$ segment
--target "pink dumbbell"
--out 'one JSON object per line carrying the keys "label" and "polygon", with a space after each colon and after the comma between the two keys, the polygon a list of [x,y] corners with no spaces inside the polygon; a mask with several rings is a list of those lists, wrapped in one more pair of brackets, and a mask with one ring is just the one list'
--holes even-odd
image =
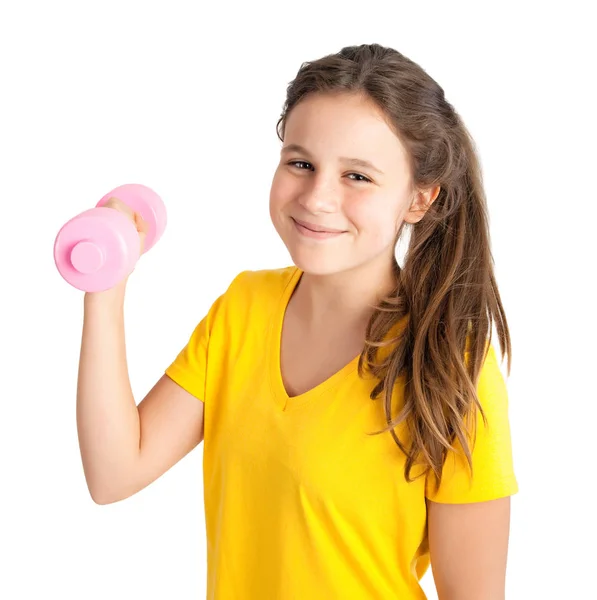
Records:
{"label": "pink dumbbell", "polygon": [[94,208],[84,211],[67,222],[59,231],[54,244],[54,260],[60,274],[70,284],[81,291],[92,292],[103,291],[112,288],[131,273],[140,255],[139,235],[135,225],[126,215],[115,209],[102,206],[112,197],[119,199],[134,211],[139,213],[149,226],[144,245],[144,253],[152,248],[164,232],[167,220],[165,206],[160,197],[151,189],[141,184],[124,184],[112,190],[101,199]]}

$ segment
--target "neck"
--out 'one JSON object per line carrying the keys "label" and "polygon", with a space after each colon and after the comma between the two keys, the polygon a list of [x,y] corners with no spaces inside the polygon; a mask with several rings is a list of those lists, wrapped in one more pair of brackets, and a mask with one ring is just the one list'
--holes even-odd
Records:
{"label": "neck", "polygon": [[393,267],[376,270],[368,266],[365,268],[350,270],[327,275],[321,275],[303,272],[292,298],[296,313],[307,330],[315,332],[342,324],[342,328],[355,329],[364,329],[374,311],[375,305],[395,287],[395,277]]}

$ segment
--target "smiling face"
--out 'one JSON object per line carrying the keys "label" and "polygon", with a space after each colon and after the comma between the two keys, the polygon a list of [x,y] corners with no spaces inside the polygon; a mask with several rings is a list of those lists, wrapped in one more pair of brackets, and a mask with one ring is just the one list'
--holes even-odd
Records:
{"label": "smiling face", "polygon": [[[275,228],[286,246],[295,264],[305,272],[322,275],[376,265],[380,273],[389,272],[393,260],[395,237],[402,221],[416,222],[422,217],[409,211],[412,203],[411,178],[405,149],[384,119],[383,113],[369,100],[357,95],[343,94],[315,94],[308,96],[296,105],[287,118],[279,164],[275,172],[270,193],[270,215]],[[298,226],[295,219],[322,229],[334,229],[343,232],[334,235],[314,234]]]}

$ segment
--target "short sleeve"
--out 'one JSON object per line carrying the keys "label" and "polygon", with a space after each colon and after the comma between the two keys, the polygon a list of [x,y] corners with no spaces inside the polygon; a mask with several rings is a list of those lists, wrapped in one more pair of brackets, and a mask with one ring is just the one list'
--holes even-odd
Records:
{"label": "short sleeve", "polygon": [[224,303],[230,296],[232,287],[244,272],[236,276],[226,291],[214,301],[208,312],[194,329],[186,344],[165,371],[166,375],[191,394],[203,402],[206,400],[206,386],[209,346],[212,333],[217,320],[221,318]]}
{"label": "short sleeve", "polygon": [[221,300],[221,296],[195,328],[185,346],[166,370],[165,374],[191,394],[203,402],[205,398],[205,388],[207,356],[210,333],[210,325],[213,319],[214,311]]}
{"label": "short sleeve", "polygon": [[[426,498],[439,503],[467,503],[485,501],[513,495],[518,492],[518,485],[514,470],[510,427],[508,412],[508,394],[505,381],[499,366],[494,348],[491,344],[481,369],[477,385],[477,393],[479,401],[484,410],[487,422],[486,427],[481,414],[477,409],[476,442],[472,452],[473,478],[465,454],[449,453],[443,468],[441,485],[436,492],[433,471],[429,472],[426,483]],[[462,452],[462,447],[457,440],[454,445]]]}

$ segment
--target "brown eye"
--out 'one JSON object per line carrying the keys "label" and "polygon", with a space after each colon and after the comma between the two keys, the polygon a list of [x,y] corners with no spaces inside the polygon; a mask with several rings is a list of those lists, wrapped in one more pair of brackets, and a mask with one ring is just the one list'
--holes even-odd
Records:
{"label": "brown eye", "polygon": [[[349,179],[351,175],[356,177],[360,179],[350,179],[356,182],[373,183],[370,179],[365,176],[358,173],[348,173]],[[297,161],[291,161],[286,164],[294,166],[303,165],[308,165],[307,169],[313,169],[312,165],[305,161],[295,160]],[[298,166],[299,170],[304,170],[304,167]]]}
{"label": "brown eye", "polygon": [[354,176],[362,178],[360,179],[355,179],[352,181],[363,182],[371,182],[371,180],[365,176],[362,175],[357,173],[351,173],[348,175],[356,175]]}
{"label": "brown eye", "polygon": [[309,163],[305,161],[291,161],[287,164],[295,166],[296,165],[307,165],[311,166],[310,163]]}

